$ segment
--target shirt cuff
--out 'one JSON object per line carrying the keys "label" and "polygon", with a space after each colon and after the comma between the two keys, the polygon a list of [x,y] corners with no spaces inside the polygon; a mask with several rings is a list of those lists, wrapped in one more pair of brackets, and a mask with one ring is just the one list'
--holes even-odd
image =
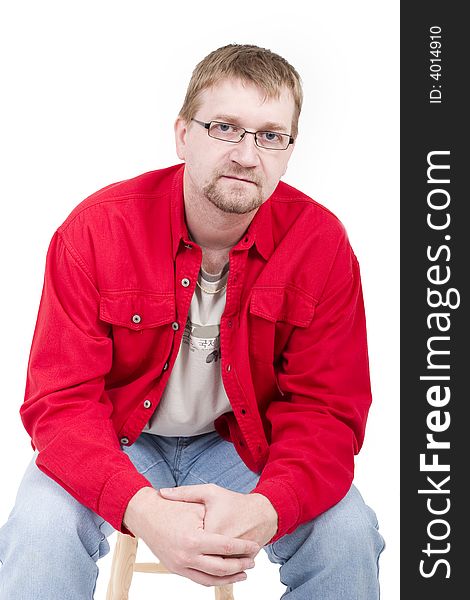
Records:
{"label": "shirt cuff", "polygon": [[291,485],[283,481],[273,480],[266,480],[261,482],[253,489],[251,493],[258,493],[264,495],[272,504],[278,515],[278,528],[276,533],[268,543],[269,545],[286,534],[295,530],[299,523],[300,513],[300,508],[297,496]]}
{"label": "shirt cuff", "polygon": [[117,473],[110,478],[106,483],[101,494],[98,504],[98,513],[117,530],[121,532],[135,537],[123,524],[124,514],[131,499],[138,491],[144,487],[153,487],[149,481],[142,475],[136,471],[124,470]]}

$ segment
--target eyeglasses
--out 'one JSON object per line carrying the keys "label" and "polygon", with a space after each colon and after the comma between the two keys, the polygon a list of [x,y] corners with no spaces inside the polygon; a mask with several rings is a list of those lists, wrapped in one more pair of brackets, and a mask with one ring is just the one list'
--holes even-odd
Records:
{"label": "eyeglasses", "polygon": [[249,131],[236,125],[217,121],[203,122],[193,118],[192,120],[204,127],[207,131],[209,136],[215,139],[233,143],[239,143],[245,137],[246,133],[253,135],[257,146],[264,149],[275,150],[286,150],[290,144],[294,144],[294,139],[291,135],[277,132],[267,131]]}

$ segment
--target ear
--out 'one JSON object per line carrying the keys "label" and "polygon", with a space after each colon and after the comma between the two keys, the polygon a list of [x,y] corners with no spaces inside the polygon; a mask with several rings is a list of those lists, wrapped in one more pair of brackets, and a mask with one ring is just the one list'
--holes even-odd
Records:
{"label": "ear", "polygon": [[176,149],[177,155],[179,159],[184,160],[185,158],[186,138],[188,127],[188,125],[186,121],[180,117],[178,117],[175,122],[174,127],[175,139]]}

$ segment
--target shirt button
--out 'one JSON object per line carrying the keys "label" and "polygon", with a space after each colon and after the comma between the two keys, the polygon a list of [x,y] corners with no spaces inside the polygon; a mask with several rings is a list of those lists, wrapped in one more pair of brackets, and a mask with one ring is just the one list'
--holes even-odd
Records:
{"label": "shirt button", "polygon": [[181,281],[182,286],[184,287],[188,287],[190,284],[190,280],[187,278],[183,278]]}
{"label": "shirt button", "polygon": [[126,437],[122,437],[120,440],[121,444],[126,445],[129,443],[129,439]]}
{"label": "shirt button", "polygon": [[241,414],[244,415],[246,414],[246,410],[245,409],[241,409]]}
{"label": "shirt button", "polygon": [[136,324],[140,323],[141,321],[141,316],[138,314],[134,314],[132,317],[132,321]]}
{"label": "shirt button", "polygon": [[169,366],[168,362],[165,362],[164,366],[163,367],[163,371],[166,371],[167,370]]}
{"label": "shirt button", "polygon": [[175,332],[176,331],[179,329],[179,324],[177,322],[173,322],[172,324],[172,328]]}
{"label": "shirt button", "polygon": [[227,326],[230,328],[232,328],[233,323],[232,320],[230,320],[227,322]]}
{"label": "shirt button", "polygon": [[229,363],[226,367],[226,371],[229,372],[231,371],[231,366]]}
{"label": "shirt button", "polygon": [[150,400],[145,400],[143,404],[146,409],[150,408],[152,404]]}

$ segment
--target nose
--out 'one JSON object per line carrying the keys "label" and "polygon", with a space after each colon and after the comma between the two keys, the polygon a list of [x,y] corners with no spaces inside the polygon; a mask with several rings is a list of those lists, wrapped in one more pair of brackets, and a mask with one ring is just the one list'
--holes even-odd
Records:
{"label": "nose", "polygon": [[231,159],[244,167],[255,167],[259,165],[260,161],[259,153],[254,138],[254,133],[246,132],[242,140],[236,144],[234,144],[231,153]]}

